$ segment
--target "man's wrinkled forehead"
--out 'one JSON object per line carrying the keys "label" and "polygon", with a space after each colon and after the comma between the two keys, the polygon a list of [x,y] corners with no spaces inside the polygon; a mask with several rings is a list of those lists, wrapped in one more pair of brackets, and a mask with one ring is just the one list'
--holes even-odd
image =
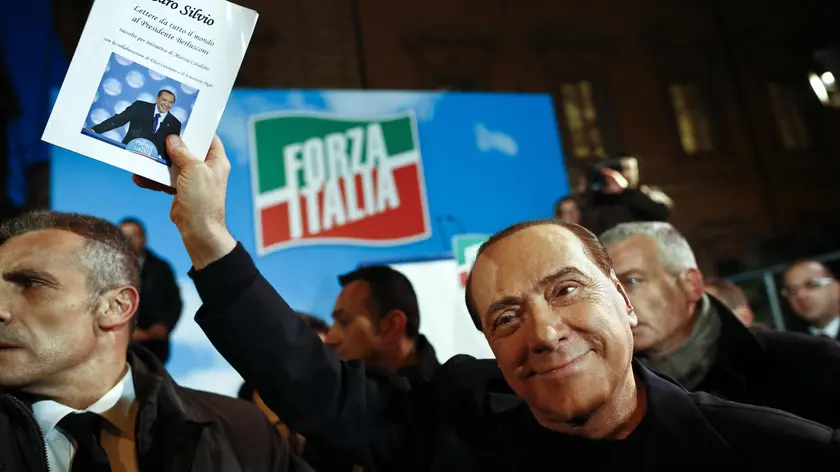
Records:
{"label": "man's wrinkled forehead", "polygon": [[488,246],[476,261],[472,276],[473,289],[484,284],[498,285],[501,281],[512,283],[538,280],[560,267],[575,267],[586,275],[599,270],[587,254],[582,242],[572,233],[562,226],[545,224],[529,227],[512,234]]}
{"label": "man's wrinkled forehead", "polygon": [[0,266],[5,270],[16,268],[22,264],[57,265],[64,265],[76,260],[85,246],[86,240],[81,236],[69,231],[57,229],[45,229],[26,233],[7,239],[0,247]]}

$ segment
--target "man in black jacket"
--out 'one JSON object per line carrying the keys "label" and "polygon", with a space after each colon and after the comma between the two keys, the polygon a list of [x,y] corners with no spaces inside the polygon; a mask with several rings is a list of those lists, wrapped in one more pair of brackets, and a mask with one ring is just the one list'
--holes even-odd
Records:
{"label": "man in black jacket", "polygon": [[127,107],[124,111],[105,120],[91,128],[95,132],[100,134],[125,125],[129,122],[129,128],[123,140],[123,144],[127,144],[134,139],[141,138],[150,140],[155,146],[160,156],[166,161],[167,165],[172,165],[166,152],[165,143],[166,137],[172,134],[180,135],[182,124],[170,111],[176,99],[174,92],[163,88],[158,92],[155,104],[138,100]]}
{"label": "man in black jacket", "polygon": [[183,305],[180,294],[180,290],[171,267],[167,262],[156,255],[147,247],[147,235],[143,225],[137,218],[126,218],[119,223],[120,228],[128,239],[131,248],[138,258],[140,265],[140,302],[135,319],[136,323],[132,335],[132,340],[150,351],[166,366],[170,356],[170,336],[180,318]]}
{"label": "man in black jacket", "polygon": [[[342,360],[364,360],[367,366],[389,370],[413,384],[419,384],[431,380],[440,366],[434,349],[425,336],[419,333],[420,323],[419,304],[413,286],[405,275],[388,266],[376,265],[362,267],[338,277],[342,290],[337,298],[333,314],[333,324],[324,340],[327,345],[333,348]],[[353,470],[352,462],[316,440],[309,440],[305,447],[303,456],[318,472],[340,472]]]}
{"label": "man in black jacket", "polygon": [[325,343],[335,349],[339,357],[344,360],[362,359],[369,365],[391,370],[413,382],[431,379],[439,366],[434,349],[425,336],[419,333],[420,323],[419,304],[413,286],[405,275],[388,266],[366,266],[340,276],[339,281],[342,287],[333,312],[333,324],[325,339]]}
{"label": "man in black jacket", "polygon": [[178,387],[152,355],[140,347],[127,351],[131,321],[138,304],[139,267],[118,227],[98,218],[55,212],[33,212],[2,224],[0,232],[0,391],[0,471],[77,472],[126,471],[282,471],[303,468],[273,427],[256,408],[242,401]]}
{"label": "man in black jacket", "polygon": [[626,293],[612,271],[609,256],[593,235],[579,226],[552,221],[520,225],[497,234],[481,248],[467,287],[470,312],[490,343],[497,360],[480,360],[460,355],[445,363],[431,381],[415,385],[384,370],[367,370],[362,362],[342,362],[317,338],[257,271],[251,259],[225,228],[225,190],[230,165],[217,137],[204,161],[192,156],[178,139],[169,139],[169,151],[181,175],[174,190],[137,176],[134,181],[147,188],[177,192],[170,215],[180,231],[195,269],[191,273],[204,304],[195,317],[221,354],[262,393],[265,402],[293,428],[355,458],[366,470],[507,471],[579,466],[591,470],[654,470],[683,466],[732,466],[744,470],[790,467],[801,470],[838,461],[838,437],[834,430],[779,411],[722,401],[705,394],[691,394],[632,360],[632,332],[637,319]]}
{"label": "man in black jacket", "polygon": [[600,236],[614,263],[614,267],[636,310],[640,323],[633,331],[637,353],[650,367],[675,379],[688,389],[708,392],[733,401],[780,409],[835,428],[840,427],[840,343],[799,334],[747,328],[724,303],[704,294],[704,282],[689,244],[672,225],[659,222],[638,222],[621,224]]}

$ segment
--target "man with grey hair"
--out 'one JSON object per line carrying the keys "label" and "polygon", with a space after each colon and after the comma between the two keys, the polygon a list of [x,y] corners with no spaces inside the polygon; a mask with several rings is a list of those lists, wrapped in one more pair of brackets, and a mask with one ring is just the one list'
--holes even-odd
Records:
{"label": "man with grey hair", "polygon": [[119,228],[103,219],[75,214],[45,211],[30,213],[0,225],[0,453],[0,470],[18,471],[87,472],[153,470],[170,470],[173,464],[183,464],[190,470],[215,471],[282,471],[296,465],[285,442],[259,410],[246,402],[178,387],[151,353],[141,348],[128,348],[131,324],[138,305],[139,268],[137,259]]}
{"label": "man with grey hair", "polygon": [[635,354],[650,367],[675,379],[689,390],[706,391],[733,401],[776,408],[834,427],[840,427],[840,348],[835,342],[812,339],[798,334],[750,329],[741,323],[731,309],[704,291],[704,280],[690,246],[683,236],[670,224],[659,222],[623,223],[601,235],[600,239],[613,261],[617,276],[625,288],[640,322],[633,330]]}

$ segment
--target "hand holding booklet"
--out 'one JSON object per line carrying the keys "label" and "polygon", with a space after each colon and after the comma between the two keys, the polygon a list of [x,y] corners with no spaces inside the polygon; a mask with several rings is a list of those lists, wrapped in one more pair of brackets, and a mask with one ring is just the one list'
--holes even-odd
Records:
{"label": "hand holding booklet", "polygon": [[175,174],[165,148],[166,137],[176,133],[197,156],[204,156],[209,148],[254,30],[258,15],[255,11],[221,0],[96,0],[43,134],[45,141],[170,186]]}

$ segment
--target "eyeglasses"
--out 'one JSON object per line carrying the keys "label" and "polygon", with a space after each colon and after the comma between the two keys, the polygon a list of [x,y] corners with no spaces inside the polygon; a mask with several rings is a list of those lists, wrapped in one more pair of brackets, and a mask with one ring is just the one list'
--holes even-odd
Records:
{"label": "eyeglasses", "polygon": [[793,286],[785,286],[780,292],[783,297],[789,297],[795,294],[801,290],[810,290],[830,285],[835,282],[835,279],[828,277],[821,278],[817,278],[811,279],[799,285]]}

